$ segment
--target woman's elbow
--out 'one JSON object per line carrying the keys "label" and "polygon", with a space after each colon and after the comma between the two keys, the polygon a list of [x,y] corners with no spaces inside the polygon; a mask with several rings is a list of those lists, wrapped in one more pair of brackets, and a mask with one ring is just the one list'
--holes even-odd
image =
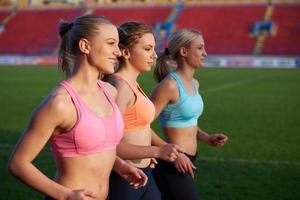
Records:
{"label": "woman's elbow", "polygon": [[9,173],[14,176],[17,176],[20,166],[20,163],[13,157],[9,160],[8,164],[7,168],[8,168]]}

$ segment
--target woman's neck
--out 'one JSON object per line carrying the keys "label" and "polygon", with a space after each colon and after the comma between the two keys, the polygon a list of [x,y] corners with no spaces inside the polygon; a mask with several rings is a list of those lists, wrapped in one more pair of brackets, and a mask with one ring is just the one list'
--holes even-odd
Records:
{"label": "woman's neck", "polygon": [[191,67],[182,65],[178,65],[178,68],[176,69],[176,73],[180,74],[181,77],[188,81],[192,81],[194,77],[195,71],[195,69]]}
{"label": "woman's neck", "polygon": [[140,73],[139,71],[132,67],[124,66],[123,66],[116,72],[122,74],[127,80],[133,83],[135,83],[136,82],[138,77]]}
{"label": "woman's neck", "polygon": [[100,72],[96,68],[89,65],[79,64],[77,65],[75,65],[74,69],[68,79],[70,83],[75,84],[73,85],[78,88],[85,89],[83,88],[90,89],[97,88],[98,90],[97,82],[99,79]]}

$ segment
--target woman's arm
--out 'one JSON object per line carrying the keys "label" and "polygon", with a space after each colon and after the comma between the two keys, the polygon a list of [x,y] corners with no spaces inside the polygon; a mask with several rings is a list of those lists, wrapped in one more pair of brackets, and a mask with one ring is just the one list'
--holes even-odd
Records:
{"label": "woman's arm", "polygon": [[136,189],[141,187],[145,186],[148,180],[148,178],[144,172],[136,167],[133,166],[123,160],[119,157],[117,156],[116,160],[114,164],[113,169],[115,171],[122,177],[129,182],[132,187]]}
{"label": "woman's arm", "polygon": [[23,182],[38,191],[55,199],[75,199],[79,197],[88,196],[94,198],[94,194],[83,189],[74,191],[59,184],[50,179],[46,176],[37,168],[31,163],[37,156],[43,148],[55,130],[61,127],[65,127],[70,126],[70,121],[65,119],[70,119],[69,114],[72,111],[76,112],[74,106],[72,107],[66,102],[66,98],[59,95],[56,96],[48,97],[37,109],[33,114],[29,125],[22,135],[12,155],[8,165],[10,173],[15,176]]}
{"label": "woman's arm", "polygon": [[126,142],[121,142],[118,144],[117,149],[117,155],[121,157],[122,159],[127,160],[137,159],[150,158],[159,158],[167,161],[171,161],[171,162],[175,160],[180,152],[184,152],[184,150],[179,146],[174,144],[170,144],[166,143],[166,144],[160,147],[156,146],[146,146],[130,144]]}
{"label": "woman's arm", "polygon": [[117,147],[117,155],[121,158],[125,160],[141,159],[146,158],[158,158],[160,154],[160,150],[159,147],[151,146],[147,146],[130,144],[126,142],[122,141],[121,140]]}
{"label": "woman's arm", "polygon": [[167,144],[167,142],[166,142],[157,135],[155,131],[151,128],[151,144],[155,146],[161,147]]}
{"label": "woman's arm", "polygon": [[198,126],[197,131],[197,140],[203,141],[204,142],[212,146],[219,147],[223,146],[227,141],[228,139],[228,137],[222,133],[211,134],[211,135],[208,134],[200,128]]}
{"label": "woman's arm", "polygon": [[154,89],[150,98],[153,103],[155,107],[155,119],[156,119],[165,107],[170,103],[175,103],[179,98],[179,92],[176,83],[173,79],[169,78],[166,78],[166,79],[159,83]]}
{"label": "woman's arm", "polygon": [[[218,147],[222,146],[227,142],[228,138],[227,136],[221,133],[214,134],[210,135],[208,134],[204,131],[201,128],[197,127],[197,140],[203,141],[204,142],[212,146],[214,146]],[[199,83],[197,79],[193,79],[193,83],[194,83],[196,88],[199,89]]]}
{"label": "woman's arm", "polygon": [[35,159],[47,142],[56,128],[61,125],[64,119],[64,104],[61,97],[50,97],[50,99],[41,104],[38,109],[34,112],[31,120],[28,127],[24,132],[15,148],[13,153],[9,162],[9,169],[11,173],[19,179],[26,184],[43,193],[56,199],[64,199],[71,190],[55,182],[47,177],[38,169],[31,163]]}

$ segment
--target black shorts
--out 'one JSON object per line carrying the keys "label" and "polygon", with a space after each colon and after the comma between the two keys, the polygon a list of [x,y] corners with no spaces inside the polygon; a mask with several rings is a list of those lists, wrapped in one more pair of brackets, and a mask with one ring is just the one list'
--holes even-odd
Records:
{"label": "black shorts", "polygon": [[[179,173],[172,162],[167,162],[162,160],[158,160],[158,164],[154,170],[153,171],[153,175],[158,188],[161,192],[162,200],[200,200],[199,195],[197,191],[197,188],[191,175],[187,172],[183,174]],[[196,158],[196,156],[192,156],[185,154],[189,157],[193,164],[195,164]]]}
{"label": "black shorts", "polygon": [[153,178],[152,171],[153,170],[149,167],[145,168],[139,168],[148,176],[148,180],[147,185],[138,189],[133,189],[128,182],[116,173],[116,172],[112,171],[110,178],[109,193],[109,200],[160,200],[161,196]]}

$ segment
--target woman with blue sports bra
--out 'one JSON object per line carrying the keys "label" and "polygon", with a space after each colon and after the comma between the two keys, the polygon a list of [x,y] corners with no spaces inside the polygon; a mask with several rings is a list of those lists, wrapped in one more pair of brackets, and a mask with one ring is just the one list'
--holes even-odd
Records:
{"label": "woman with blue sports bra", "polygon": [[[187,153],[180,153],[174,163],[171,163],[159,160],[158,164],[154,170],[154,177],[162,196],[162,200],[180,200],[184,199],[193,200],[200,200],[198,193],[193,180],[194,176],[195,165],[197,150],[197,141],[199,140],[216,147],[223,146],[228,139],[226,135],[220,133],[209,135],[197,126],[197,121],[203,111],[204,104],[201,96],[198,91],[199,85],[198,81],[194,77],[195,71],[199,68],[203,67],[206,54],[204,42],[201,32],[193,29],[183,29],[175,32],[170,36],[169,41],[164,53],[158,57],[155,73],[157,79],[159,83],[152,93],[151,99],[155,106],[156,110],[156,118],[159,114],[160,125],[163,130],[164,135],[167,142],[177,144],[185,149]],[[169,73],[168,64],[172,62],[177,64],[175,71]]]}

